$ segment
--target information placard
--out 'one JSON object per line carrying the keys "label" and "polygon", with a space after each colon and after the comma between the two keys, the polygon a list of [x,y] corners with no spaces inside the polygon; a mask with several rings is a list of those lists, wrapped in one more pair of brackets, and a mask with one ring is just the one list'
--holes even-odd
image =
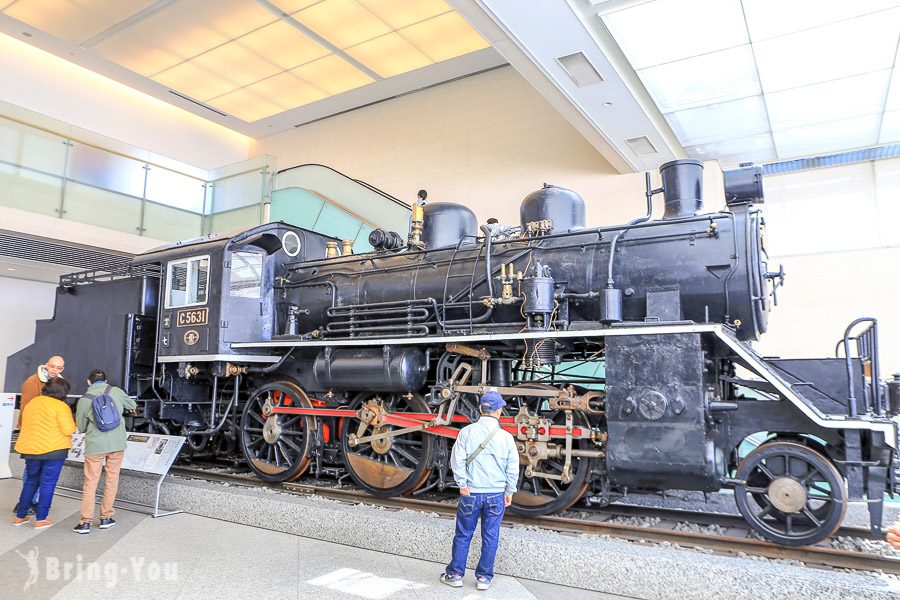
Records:
{"label": "information placard", "polygon": [[9,394],[5,393],[0,395],[0,479],[11,478],[11,472],[9,461],[15,406],[16,394]]}
{"label": "information placard", "polygon": [[[166,474],[176,459],[185,440],[184,436],[170,436],[158,434],[126,432],[126,447],[122,465],[123,469],[162,475]],[[68,455],[68,461],[84,462],[84,433],[75,433],[73,437],[73,446]]]}

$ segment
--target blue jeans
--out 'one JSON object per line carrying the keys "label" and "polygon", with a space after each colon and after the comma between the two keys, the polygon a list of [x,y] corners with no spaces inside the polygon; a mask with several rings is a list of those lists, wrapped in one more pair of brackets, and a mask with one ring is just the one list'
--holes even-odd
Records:
{"label": "blue jeans", "polygon": [[25,459],[25,469],[23,475],[23,486],[17,507],[17,518],[24,518],[35,494],[38,489],[40,490],[38,506],[36,513],[36,521],[45,520],[48,516],[57,482],[65,459],[45,460]]}
{"label": "blue jeans", "polygon": [[456,529],[452,547],[452,559],[445,572],[452,575],[464,575],[470,543],[480,517],[482,542],[481,556],[475,571],[476,577],[484,577],[492,580],[494,575],[493,568],[499,540],[500,526],[505,510],[504,493],[473,493],[468,496],[461,495],[457,506]]}

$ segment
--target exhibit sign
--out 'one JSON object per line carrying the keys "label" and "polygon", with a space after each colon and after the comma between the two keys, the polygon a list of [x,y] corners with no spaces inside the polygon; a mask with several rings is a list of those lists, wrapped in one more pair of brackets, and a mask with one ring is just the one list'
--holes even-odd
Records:
{"label": "exhibit sign", "polygon": [[[165,475],[176,459],[186,438],[182,436],[174,436],[146,433],[126,432],[126,448],[121,468],[136,471],[161,475]],[[84,433],[75,433],[72,439],[73,445],[68,455],[68,460],[78,462],[84,462]]]}
{"label": "exhibit sign", "polygon": [[11,478],[11,472],[9,461],[12,439],[12,434],[15,409],[16,394],[5,394],[0,394],[0,479]]}

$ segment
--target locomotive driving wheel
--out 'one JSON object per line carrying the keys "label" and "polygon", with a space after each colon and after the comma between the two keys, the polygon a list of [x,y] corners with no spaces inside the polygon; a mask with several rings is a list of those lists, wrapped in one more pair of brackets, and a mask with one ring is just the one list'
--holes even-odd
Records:
{"label": "locomotive driving wheel", "polygon": [[375,496],[388,497],[407,494],[422,486],[430,473],[429,465],[433,442],[432,436],[422,431],[415,431],[392,437],[383,437],[351,445],[351,439],[362,438],[394,431],[394,426],[378,423],[377,415],[384,412],[401,414],[405,412],[430,412],[423,397],[417,394],[406,394],[392,393],[376,394],[362,393],[355,398],[350,407],[361,414],[363,418],[353,417],[343,419],[341,427],[341,441],[345,464],[351,477],[358,486]]}
{"label": "locomotive driving wheel", "polygon": [[251,396],[243,410],[240,427],[240,443],[247,462],[257,476],[268,482],[278,482],[289,481],[303,475],[310,463],[311,432],[314,419],[298,415],[273,413],[272,409],[278,407],[312,408],[309,398],[299,386],[289,381],[280,381],[267,384],[257,389]]}
{"label": "locomotive driving wheel", "polygon": [[738,509],[751,527],[766,539],[789,546],[802,546],[816,543],[832,534],[840,525],[846,509],[846,495],[843,478],[834,465],[818,452],[803,445],[791,442],[771,442],[762,445],[748,455],[737,468],[736,479],[747,483],[735,486],[735,498]]}
{"label": "locomotive driving wheel", "polygon": [[[592,467],[590,458],[573,457],[567,470],[564,457],[542,459],[529,472],[529,461],[521,455],[523,441],[515,435],[520,451],[520,471],[517,487],[510,509],[514,513],[529,516],[540,516],[555,513],[567,509],[583,497],[589,484],[588,475]],[[521,407],[525,406],[530,414],[546,420],[557,426],[566,427],[566,411],[549,409],[548,399],[522,395],[507,398],[506,415],[515,416]],[[590,426],[583,413],[573,411],[573,426]],[[536,383],[526,383],[517,387],[529,389],[558,389],[551,385]],[[573,440],[573,449],[589,449],[589,440]],[[553,443],[564,447],[565,441],[561,438],[555,438]]]}

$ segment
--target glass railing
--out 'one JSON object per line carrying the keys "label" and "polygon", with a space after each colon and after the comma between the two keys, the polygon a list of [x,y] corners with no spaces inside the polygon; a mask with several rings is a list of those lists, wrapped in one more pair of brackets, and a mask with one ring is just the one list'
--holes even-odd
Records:
{"label": "glass railing", "polygon": [[[275,178],[274,157],[262,156],[208,172],[174,162],[163,165],[114,152],[8,118],[0,117],[0,205],[165,241],[179,241],[207,234],[242,230],[269,221],[281,220],[343,239],[353,239],[358,252],[368,250],[368,233],[377,226],[405,234],[411,209],[406,204],[374,188],[322,165],[305,165],[280,172]],[[279,189],[272,191],[274,179]]]}
{"label": "glass railing", "polygon": [[270,221],[280,220],[315,231],[340,238],[354,240],[354,252],[364,252],[372,249],[368,242],[369,233],[376,228],[394,230],[405,236],[410,218],[410,207],[401,201],[365,183],[352,179],[333,169],[322,165],[308,164],[280,171],[276,178],[276,189],[271,193]]}
{"label": "glass railing", "polygon": [[0,117],[0,205],[166,241],[173,241],[198,236],[202,230],[207,181],[199,177],[113,152],[13,120]]}

